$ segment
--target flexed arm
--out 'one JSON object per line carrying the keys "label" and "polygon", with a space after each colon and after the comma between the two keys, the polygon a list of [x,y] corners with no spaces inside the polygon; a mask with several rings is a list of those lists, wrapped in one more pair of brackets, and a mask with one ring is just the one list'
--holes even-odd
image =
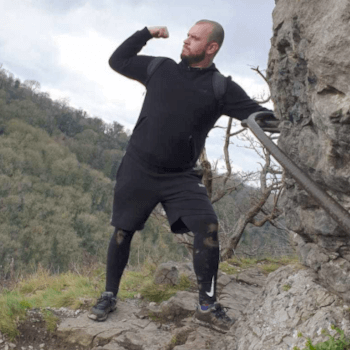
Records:
{"label": "flexed arm", "polygon": [[137,55],[151,38],[167,38],[169,35],[166,27],[145,27],[144,29],[135,33],[121,44],[110,57],[109,62],[110,67],[117,72],[127,77],[138,81],[144,85],[147,78],[147,66],[154,57],[153,56]]}

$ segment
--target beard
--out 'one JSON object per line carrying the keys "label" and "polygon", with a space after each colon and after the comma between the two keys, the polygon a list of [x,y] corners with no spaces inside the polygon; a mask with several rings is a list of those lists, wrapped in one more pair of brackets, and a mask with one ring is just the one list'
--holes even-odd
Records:
{"label": "beard", "polygon": [[181,53],[180,57],[181,57],[182,61],[183,60],[189,65],[195,64],[201,62],[205,57],[205,52],[203,49],[202,53],[201,53],[197,55],[188,55]]}

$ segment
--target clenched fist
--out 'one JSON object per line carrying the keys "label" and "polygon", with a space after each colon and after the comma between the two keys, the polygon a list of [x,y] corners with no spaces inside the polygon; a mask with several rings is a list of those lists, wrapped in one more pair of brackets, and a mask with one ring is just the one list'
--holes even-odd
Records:
{"label": "clenched fist", "polygon": [[155,38],[167,38],[169,37],[169,33],[167,27],[165,26],[156,26],[152,27],[147,27],[147,28],[152,36]]}

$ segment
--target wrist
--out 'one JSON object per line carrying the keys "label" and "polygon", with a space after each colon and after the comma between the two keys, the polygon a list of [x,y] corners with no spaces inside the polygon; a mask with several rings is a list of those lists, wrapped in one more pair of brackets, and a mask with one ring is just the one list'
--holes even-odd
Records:
{"label": "wrist", "polygon": [[153,36],[149,29],[147,28],[149,27],[145,27],[142,31],[143,32],[150,38],[148,39],[153,38]]}

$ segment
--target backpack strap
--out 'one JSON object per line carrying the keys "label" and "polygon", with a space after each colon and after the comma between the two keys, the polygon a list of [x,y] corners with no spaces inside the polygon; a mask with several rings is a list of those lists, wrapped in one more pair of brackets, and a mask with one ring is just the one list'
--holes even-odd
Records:
{"label": "backpack strap", "polygon": [[[216,71],[213,75],[212,79],[212,83],[215,97],[219,104],[219,115],[221,115],[224,105],[223,98],[226,92],[227,88],[227,79],[220,73]],[[150,79],[159,66],[168,58],[164,57],[155,57],[149,64],[147,68],[147,76],[146,85],[147,85]]]}
{"label": "backpack strap", "polygon": [[216,71],[213,75],[212,80],[213,87],[214,93],[216,99],[219,103],[219,109],[218,113],[220,117],[224,107],[224,103],[223,98],[226,92],[227,88],[227,79],[220,73]]}
{"label": "backpack strap", "polygon": [[155,57],[149,64],[147,68],[147,74],[146,85],[147,85],[149,81],[153,74],[156,70],[167,58],[165,57]]}

